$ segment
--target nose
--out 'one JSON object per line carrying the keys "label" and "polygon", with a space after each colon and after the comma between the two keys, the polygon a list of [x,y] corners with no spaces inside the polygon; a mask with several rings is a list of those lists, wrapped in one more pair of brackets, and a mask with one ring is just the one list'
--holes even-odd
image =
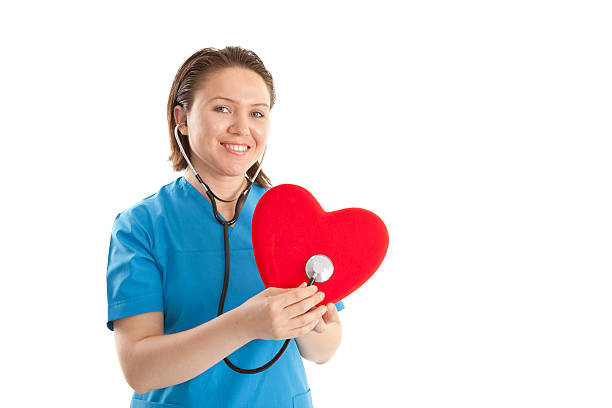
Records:
{"label": "nose", "polygon": [[237,114],[234,118],[229,130],[231,134],[232,133],[237,134],[241,136],[249,135],[249,130],[248,121],[244,114]]}

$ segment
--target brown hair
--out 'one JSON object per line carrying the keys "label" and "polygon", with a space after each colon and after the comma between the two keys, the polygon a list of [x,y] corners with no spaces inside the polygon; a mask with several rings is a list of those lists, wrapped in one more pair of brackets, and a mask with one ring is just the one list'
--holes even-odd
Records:
{"label": "brown hair", "polygon": [[[168,159],[175,171],[181,171],[188,167],[174,136],[174,128],[176,124],[173,112],[175,106],[180,105],[186,113],[191,109],[196,92],[209,75],[223,68],[236,67],[249,69],[260,75],[266,84],[270,94],[270,110],[275,102],[275,93],[272,75],[268,71],[259,57],[252,51],[236,46],[229,46],[223,49],[205,48],[197,51],[184,62],[176,74],[169,95],[167,107],[167,115],[170,137],[171,154]],[[266,176],[262,169],[254,182],[261,187],[267,188],[272,186],[270,179]],[[191,150],[187,136],[180,133],[179,130],[178,135],[187,157],[191,157]],[[246,171],[248,176],[252,178],[257,170],[257,162]]]}

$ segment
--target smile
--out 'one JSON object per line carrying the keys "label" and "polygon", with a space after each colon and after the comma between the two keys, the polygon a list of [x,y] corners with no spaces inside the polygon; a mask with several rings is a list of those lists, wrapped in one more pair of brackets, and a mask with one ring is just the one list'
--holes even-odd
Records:
{"label": "smile", "polygon": [[250,147],[246,145],[228,144],[222,143],[222,144],[228,152],[238,155],[245,155],[246,153],[250,148]]}

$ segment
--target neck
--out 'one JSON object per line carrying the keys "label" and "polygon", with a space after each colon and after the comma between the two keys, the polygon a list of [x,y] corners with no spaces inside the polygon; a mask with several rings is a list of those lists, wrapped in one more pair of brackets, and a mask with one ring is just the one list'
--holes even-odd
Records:
{"label": "neck", "polygon": [[[224,200],[232,200],[236,199],[246,186],[247,181],[244,176],[228,177],[211,177],[198,171],[198,173],[204,182],[212,191],[216,196]],[[204,188],[196,178],[190,168],[187,168],[184,175],[185,179],[199,191],[210,201],[206,193]],[[225,203],[217,201],[217,206],[224,205],[234,206],[237,201],[232,201],[232,203]]]}

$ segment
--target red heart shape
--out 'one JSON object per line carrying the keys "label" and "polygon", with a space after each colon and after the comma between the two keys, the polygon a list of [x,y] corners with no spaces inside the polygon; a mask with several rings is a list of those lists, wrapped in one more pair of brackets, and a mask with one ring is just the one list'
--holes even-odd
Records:
{"label": "red heart shape", "polygon": [[383,222],[375,213],[359,208],[349,208],[327,213],[306,189],[299,186],[290,184],[282,184],[269,189],[260,199],[254,211],[252,222],[252,238],[255,260],[265,287],[294,288],[309,280],[305,272],[305,264],[312,255],[323,254],[332,260],[334,268],[331,278],[324,282],[314,284],[325,293],[325,297],[321,303],[335,303],[356,290],[372,276],[384,259],[388,246],[388,232]]}

